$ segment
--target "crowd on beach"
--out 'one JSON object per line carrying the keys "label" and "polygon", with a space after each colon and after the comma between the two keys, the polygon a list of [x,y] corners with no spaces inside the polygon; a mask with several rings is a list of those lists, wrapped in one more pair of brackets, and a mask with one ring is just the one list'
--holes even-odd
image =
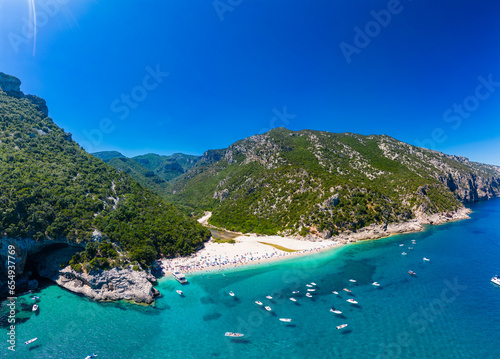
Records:
{"label": "crowd on beach", "polygon": [[[227,251],[219,244],[212,245],[201,251],[188,257],[180,257],[172,259],[166,259],[161,262],[161,267],[164,272],[180,271],[187,273],[204,270],[219,270],[226,267],[232,267],[239,266],[292,256],[314,252],[319,252],[342,243],[338,242],[329,242],[327,243],[318,243],[313,247],[292,252],[282,251],[268,245],[264,253],[261,248],[257,248],[257,251],[249,251],[242,253],[235,253],[234,249]],[[237,248],[238,244],[233,245]]]}

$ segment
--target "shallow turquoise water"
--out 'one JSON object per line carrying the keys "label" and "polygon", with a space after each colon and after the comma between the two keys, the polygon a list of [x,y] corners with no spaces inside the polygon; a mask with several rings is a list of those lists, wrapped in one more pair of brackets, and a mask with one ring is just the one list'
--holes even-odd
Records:
{"label": "shallow turquoise water", "polygon": [[[53,285],[40,291],[40,314],[32,316],[28,311],[29,320],[17,326],[17,353],[7,351],[6,330],[1,328],[0,358],[83,358],[92,353],[99,353],[99,359],[120,358],[334,358],[498,358],[500,341],[500,287],[493,286],[489,281],[494,274],[500,274],[500,199],[473,205],[472,219],[438,226],[431,226],[424,232],[359,243],[316,255],[217,274],[188,275],[190,284],[181,287],[187,296],[181,298],[174,291],[182,286],[170,279],[163,279],[158,286],[163,295],[152,308],[125,304],[100,304],[72,294]],[[305,297],[305,284],[313,281],[319,286],[312,299]],[[227,330],[245,333],[245,340],[229,340],[223,335]],[[350,297],[342,289],[350,287],[359,306],[355,307],[345,301]],[[254,304],[254,300],[260,300],[274,308],[272,314]],[[288,299],[294,289],[301,290],[296,305]],[[343,311],[343,319],[328,311],[332,305]],[[33,337],[40,338],[29,348],[22,343]],[[279,322],[280,317],[293,318],[292,325]],[[334,326],[348,322],[347,330],[339,331]],[[417,273],[417,277],[410,277],[406,272],[411,269]],[[379,289],[369,284],[374,280],[382,284]],[[227,294],[231,289],[238,296],[234,299]],[[432,260],[428,264],[421,261],[424,256]],[[269,294],[274,297],[273,302],[264,298]],[[340,296],[333,295],[331,290],[339,290]],[[350,283],[349,278],[357,279],[357,284]]]}

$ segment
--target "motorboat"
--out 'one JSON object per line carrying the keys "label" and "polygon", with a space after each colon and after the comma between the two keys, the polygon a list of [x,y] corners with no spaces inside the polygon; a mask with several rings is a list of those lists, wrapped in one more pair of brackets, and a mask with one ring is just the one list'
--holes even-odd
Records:
{"label": "motorboat", "polygon": [[313,286],[314,285],[308,284],[306,284],[306,287],[312,288]]}
{"label": "motorboat", "polygon": [[407,253],[405,252],[400,253],[403,255],[407,255]]}
{"label": "motorboat", "polygon": [[179,296],[184,296],[184,295],[183,291],[179,290],[176,290],[177,294],[181,295]]}
{"label": "motorboat", "polygon": [[500,277],[499,275],[495,275],[491,280],[491,282],[495,284],[500,286]]}
{"label": "motorboat", "polygon": [[306,293],[306,296],[310,298],[312,298],[312,297],[311,293]]}
{"label": "motorboat", "polygon": [[317,284],[313,282],[309,283],[314,286],[317,286]]}
{"label": "motorboat", "polygon": [[373,282],[372,285],[378,287],[381,285],[377,282]]}
{"label": "motorboat", "polygon": [[37,296],[35,296],[31,298],[32,300],[37,301],[39,300],[39,297]]}
{"label": "motorboat", "polygon": [[331,308],[330,311],[331,312],[335,314],[340,314],[338,315],[342,314],[342,312],[334,308]]}
{"label": "motorboat", "polygon": [[355,283],[356,283],[356,280],[352,279],[349,279],[350,282]]}
{"label": "motorboat", "polygon": [[400,247],[404,246],[404,244],[399,244]]}
{"label": "motorboat", "polygon": [[423,257],[423,261],[427,262],[431,262],[429,261],[431,260],[425,257]]}
{"label": "motorboat", "polygon": [[295,290],[291,293],[293,294],[297,294],[300,292],[297,290]]}
{"label": "motorboat", "polygon": [[315,289],[313,289],[311,288],[306,290],[309,292],[313,292],[317,290]]}
{"label": "motorboat", "polygon": [[358,302],[351,298],[346,301],[352,304],[358,304]]}
{"label": "motorboat", "polygon": [[336,326],[336,329],[342,329],[348,326],[348,324],[342,324],[338,326]]}
{"label": "motorboat", "polygon": [[279,318],[280,321],[289,323],[290,322],[293,320],[289,318]]}
{"label": "motorboat", "polygon": [[25,342],[25,345],[28,345],[36,341],[38,338],[33,338]]}
{"label": "motorboat", "polygon": [[34,312],[38,311],[39,307],[37,304],[34,304],[32,308],[33,313]]}
{"label": "motorboat", "polygon": [[413,250],[413,247],[408,247],[408,249]]}
{"label": "motorboat", "polygon": [[272,311],[271,307],[267,306],[265,306],[265,309],[268,311]]}
{"label": "motorboat", "polygon": [[255,304],[259,305],[260,306],[264,305],[263,304],[263,303],[257,300],[256,302],[255,300]]}
{"label": "motorboat", "polygon": [[409,272],[408,270],[408,274],[413,275],[411,276],[416,276],[416,273],[414,271],[410,270]]}
{"label": "motorboat", "polygon": [[232,332],[226,332],[225,335],[227,337],[243,337],[244,335],[244,334]]}
{"label": "motorboat", "polygon": [[235,296],[234,292],[230,291],[229,294],[230,296],[234,297]]}
{"label": "motorboat", "polygon": [[298,300],[292,297],[289,299],[294,302],[298,302],[296,301]]}
{"label": "motorboat", "polygon": [[274,298],[272,296],[268,295],[266,297],[267,299],[271,300]]}
{"label": "motorboat", "polygon": [[90,359],[94,358],[98,356],[97,354],[94,354],[90,355],[84,358],[86,359]]}
{"label": "motorboat", "polygon": [[332,291],[332,293],[337,295],[340,294],[336,291]]}
{"label": "motorboat", "polygon": [[343,290],[349,293],[352,293],[350,292],[352,291],[347,288],[343,288]]}

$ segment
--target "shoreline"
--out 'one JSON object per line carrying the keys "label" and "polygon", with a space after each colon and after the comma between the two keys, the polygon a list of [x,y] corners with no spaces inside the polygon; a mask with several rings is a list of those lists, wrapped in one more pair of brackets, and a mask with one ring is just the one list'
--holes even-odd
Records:
{"label": "shoreline", "polygon": [[[162,258],[158,261],[165,277],[176,271],[188,274],[201,273],[217,273],[229,269],[242,268],[294,258],[327,251],[350,243],[354,243],[365,240],[374,240],[388,237],[399,234],[405,234],[419,232],[425,230],[424,225],[438,225],[470,218],[469,215],[472,211],[468,208],[464,207],[456,211],[427,215],[422,214],[407,222],[395,223],[384,225],[371,225],[363,228],[354,233],[343,233],[327,239],[309,235],[305,237],[281,236],[266,236],[253,234],[247,235],[241,234],[234,238],[237,243],[216,243],[211,239],[206,243],[204,248],[188,257],[179,257],[171,259]],[[284,247],[295,251],[289,252],[259,242],[264,242]],[[199,220],[206,224],[210,214],[206,214]]]}

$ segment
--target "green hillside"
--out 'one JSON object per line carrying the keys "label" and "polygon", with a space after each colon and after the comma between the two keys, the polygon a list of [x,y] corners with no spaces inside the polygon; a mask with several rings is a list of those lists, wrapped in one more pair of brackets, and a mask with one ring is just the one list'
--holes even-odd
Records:
{"label": "green hillside", "polygon": [[381,224],[407,221],[415,217],[450,211],[463,207],[463,203],[500,195],[500,168],[473,163],[462,157],[445,155],[441,153],[415,147],[386,136],[365,136],[349,133],[338,134],[306,130],[295,132],[280,128],[261,135],[253,136],[237,142],[226,149],[207,151],[197,165],[170,185],[170,200],[189,207],[194,211],[208,210],[214,212],[209,223],[232,230],[270,234],[281,233],[294,234],[321,233],[326,236],[349,230],[353,231],[374,223]]}

